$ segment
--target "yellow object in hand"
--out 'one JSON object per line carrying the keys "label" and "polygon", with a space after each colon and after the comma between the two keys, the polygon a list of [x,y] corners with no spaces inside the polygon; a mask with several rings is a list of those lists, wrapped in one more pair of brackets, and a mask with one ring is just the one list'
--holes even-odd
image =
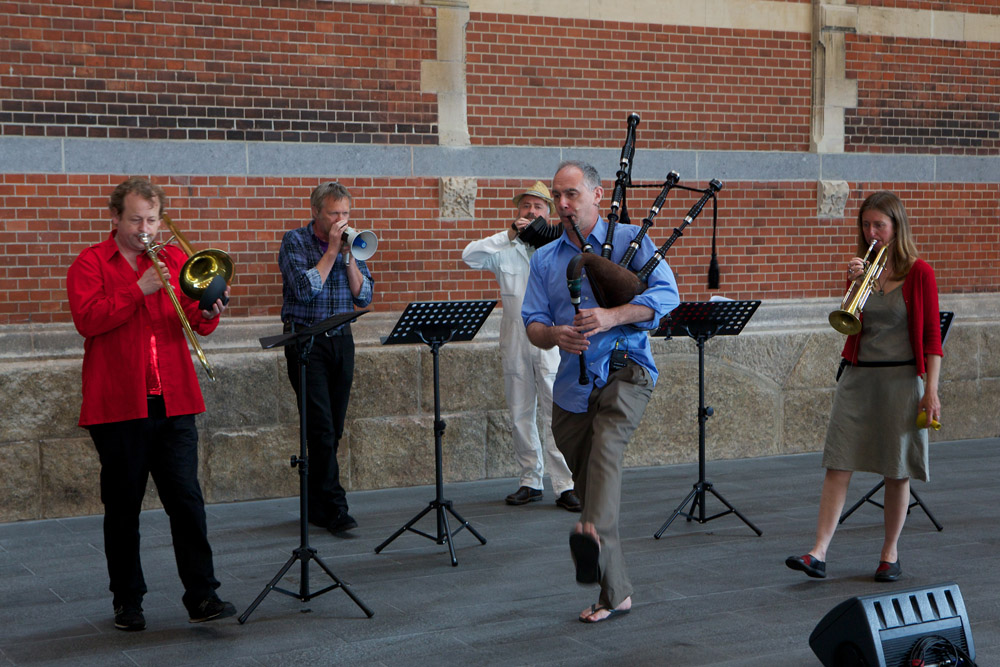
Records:
{"label": "yellow object in hand", "polygon": [[[916,418],[916,426],[920,429],[926,428],[928,426],[927,419],[927,415],[926,411],[921,411]],[[931,419],[929,426],[935,430],[940,430],[941,425],[936,419]]]}

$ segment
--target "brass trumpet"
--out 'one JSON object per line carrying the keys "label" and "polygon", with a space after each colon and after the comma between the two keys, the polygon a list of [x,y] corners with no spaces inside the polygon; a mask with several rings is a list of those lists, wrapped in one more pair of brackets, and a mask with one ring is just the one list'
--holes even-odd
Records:
{"label": "brass trumpet", "polygon": [[[179,318],[187,338],[210,380],[215,381],[215,375],[175,293],[159,266],[158,251],[171,240],[155,246],[149,234],[141,233],[138,237],[143,244],[147,255],[151,260],[159,278],[170,299]],[[209,250],[193,254],[182,267],[179,282],[184,293],[193,299],[198,298],[204,299],[204,293],[208,290],[208,286],[216,277],[220,277],[224,272],[217,273],[210,279],[206,281],[205,260],[214,267],[218,259],[213,253],[221,253],[229,263],[229,277],[233,272],[232,263],[228,256],[222,251]],[[163,218],[183,248],[191,256],[190,247],[177,231],[169,217],[163,215]],[[209,310],[217,297],[204,310]],[[223,278],[222,291],[225,291],[225,282]]]}
{"label": "brass trumpet", "polygon": [[841,333],[848,335],[858,334],[862,329],[860,315],[873,288],[884,268],[888,258],[885,253],[886,249],[884,245],[879,249],[873,261],[869,262],[869,258],[878,240],[874,239],[871,243],[863,259],[866,268],[865,273],[852,284],[842,301],[841,308],[830,313],[828,318],[831,326]]}

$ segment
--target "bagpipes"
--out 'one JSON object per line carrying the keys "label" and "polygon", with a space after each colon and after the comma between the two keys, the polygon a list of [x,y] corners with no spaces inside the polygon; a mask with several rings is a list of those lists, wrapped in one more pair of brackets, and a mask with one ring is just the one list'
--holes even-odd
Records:
{"label": "bagpipes", "polygon": [[[628,187],[655,187],[661,184],[633,185],[631,178],[634,154],[636,129],[641,117],[633,112],[627,119],[627,136],[623,147],[607,220],[607,236],[598,255],[584,237],[577,224],[572,225],[583,252],[571,259],[567,267],[567,281],[571,301],[577,314],[580,310],[582,278],[586,274],[596,302],[601,308],[612,308],[629,303],[633,298],[647,289],[648,278],[684,230],[699,215],[710,198],[713,204],[713,229],[711,261],[708,276],[709,289],[717,289],[719,284],[719,271],[716,255],[715,231],[717,220],[717,194],[724,187],[721,181],[712,179],[705,190],[678,185],[680,178],[676,171],[669,172],[661,190],[620,262],[611,261],[615,228],[619,221],[619,210],[622,210],[623,224],[628,224],[626,197]],[[701,193],[701,197],[690,209],[680,225],[674,229],[670,237],[638,271],[632,271],[630,265],[644,238],[663,205],[669,192],[674,188]],[[588,384],[585,355],[580,353],[580,384]]]}

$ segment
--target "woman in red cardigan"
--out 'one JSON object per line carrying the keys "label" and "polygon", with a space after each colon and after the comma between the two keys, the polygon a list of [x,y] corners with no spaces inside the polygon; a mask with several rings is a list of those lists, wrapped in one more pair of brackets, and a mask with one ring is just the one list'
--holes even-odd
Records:
{"label": "woman in red cardigan", "polygon": [[[864,255],[873,241],[878,240],[871,257],[884,245],[887,261],[864,308],[861,333],[849,336],[843,350],[843,372],[838,381],[824,447],[823,465],[826,469],[820,503],[815,545],[805,555],[788,557],[785,565],[815,578],[825,578],[827,551],[840,517],[853,470],[882,474],[885,482],[884,515],[884,539],[874,579],[879,582],[894,581],[902,575],[897,550],[909,503],[909,479],[929,480],[927,430],[916,427],[917,414],[925,411],[928,423],[941,417],[938,386],[942,355],[937,288],[932,268],[917,255],[904,205],[895,194],[882,191],[870,195],[862,204],[857,217],[859,255]],[[856,280],[864,274],[865,262],[856,256],[847,263],[848,280]]]}

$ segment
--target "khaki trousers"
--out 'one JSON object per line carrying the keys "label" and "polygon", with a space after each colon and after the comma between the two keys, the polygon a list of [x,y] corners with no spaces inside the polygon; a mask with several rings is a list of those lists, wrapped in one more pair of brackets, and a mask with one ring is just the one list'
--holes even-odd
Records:
{"label": "khaki trousers", "polygon": [[619,537],[619,513],[621,497],[621,477],[624,452],[628,442],[640,422],[653,388],[651,376],[645,368],[630,362],[626,367],[611,374],[606,385],[590,392],[587,413],[571,413],[553,404],[552,430],[558,447],[564,456],[572,473],[576,491],[582,503],[581,522],[594,524],[600,539],[601,593],[599,603],[610,608],[616,607],[632,594],[632,586],[627,574]]}

